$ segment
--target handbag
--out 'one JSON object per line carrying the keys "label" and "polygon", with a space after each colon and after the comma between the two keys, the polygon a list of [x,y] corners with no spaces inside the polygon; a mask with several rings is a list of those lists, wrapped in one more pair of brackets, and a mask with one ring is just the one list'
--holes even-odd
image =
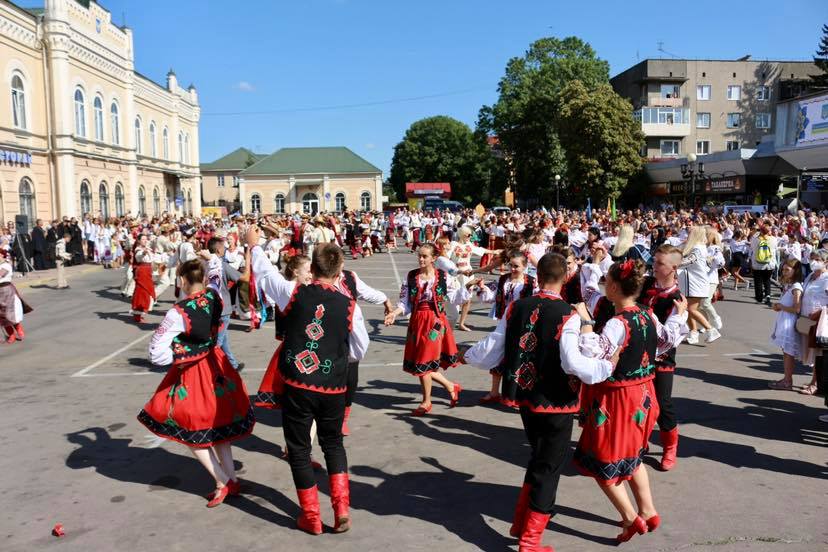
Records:
{"label": "handbag", "polygon": [[823,307],[816,327],[815,338],[815,342],[817,347],[825,348],[828,347],[828,307]]}
{"label": "handbag", "polygon": [[797,318],[795,326],[797,333],[804,335],[806,335],[810,333],[812,327],[816,325],[817,321],[812,320],[809,316],[800,316]]}

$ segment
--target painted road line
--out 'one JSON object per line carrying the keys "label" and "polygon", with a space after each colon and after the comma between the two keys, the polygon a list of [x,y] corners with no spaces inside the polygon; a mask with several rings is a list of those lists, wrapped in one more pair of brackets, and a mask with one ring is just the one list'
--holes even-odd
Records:
{"label": "painted road line", "polygon": [[134,346],[150,337],[154,332],[145,332],[143,335],[121,348],[90,365],[71,375],[71,377],[82,377],[96,368]]}
{"label": "painted road line", "polygon": [[389,255],[394,272],[395,277],[397,285],[397,286],[401,286],[401,280],[399,272],[394,258],[394,254],[389,254]]}
{"label": "painted road line", "polygon": [[723,353],[722,356],[732,357],[741,356],[773,356],[768,353],[758,350],[754,349],[753,352],[729,353]]}

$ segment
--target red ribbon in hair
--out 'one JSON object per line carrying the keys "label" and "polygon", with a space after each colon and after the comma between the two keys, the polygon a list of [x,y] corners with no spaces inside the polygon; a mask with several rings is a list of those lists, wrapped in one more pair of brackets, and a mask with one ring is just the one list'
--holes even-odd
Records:
{"label": "red ribbon in hair", "polygon": [[620,264],[620,274],[622,278],[629,278],[632,274],[635,265],[633,259],[629,259]]}

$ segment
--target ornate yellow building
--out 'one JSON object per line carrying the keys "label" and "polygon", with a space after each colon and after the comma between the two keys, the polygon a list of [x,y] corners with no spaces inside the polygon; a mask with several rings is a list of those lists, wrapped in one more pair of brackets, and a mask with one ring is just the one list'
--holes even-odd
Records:
{"label": "ornate yellow building", "polygon": [[5,0],[0,0],[0,96],[6,99],[0,102],[0,220],[5,222],[20,214],[28,214],[30,226],[36,218],[50,219],[66,215],[79,217],[86,213],[108,216],[130,214],[199,213],[201,204],[199,177],[199,105],[195,87],[181,88],[172,70],[164,87],[135,72],[132,30],[112,24],[110,12],[90,0],[46,0],[44,9],[25,9]]}

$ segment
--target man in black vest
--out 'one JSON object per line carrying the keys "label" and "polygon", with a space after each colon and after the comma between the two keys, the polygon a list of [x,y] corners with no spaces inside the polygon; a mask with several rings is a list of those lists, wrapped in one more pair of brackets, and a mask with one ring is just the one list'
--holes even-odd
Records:
{"label": "man in black vest", "polygon": [[580,380],[590,385],[605,380],[613,372],[614,362],[583,357],[578,348],[578,338],[582,330],[588,332],[592,328],[582,323],[572,306],[562,300],[560,294],[567,271],[567,260],[558,253],[547,253],[538,262],[537,278],[540,291],[533,296],[515,301],[492,333],[465,353],[464,361],[487,370],[500,365],[503,375],[501,395],[506,402],[518,405],[525,432],[531,447],[531,455],[518,501],[510,534],[520,538],[519,547],[521,552],[552,550],[541,546],[542,534],[554,509],[559,478],[568,456],[574,415],[579,409]]}
{"label": "man in black vest", "polygon": [[335,516],[334,532],[344,532],[350,528],[347,459],[341,431],[345,412],[349,357],[359,362],[364,356],[370,342],[364,324],[353,324],[354,299],[343,294],[334,287],[344,264],[344,256],[337,244],[327,243],[318,245],[314,251],[311,266],[314,279],[311,284],[301,285],[285,279],[273,266],[259,245],[259,227],[254,225],[246,234],[246,242],[251,249],[252,282],[277,304],[280,314],[277,320],[277,332],[283,339],[279,352],[279,370],[283,383],[283,424],[291,469],[302,512],[297,522],[299,528],[312,534],[322,534],[322,529],[316,481],[310,458],[311,446],[310,429],[314,420],[317,424],[317,433],[326,460],[332,504]]}

